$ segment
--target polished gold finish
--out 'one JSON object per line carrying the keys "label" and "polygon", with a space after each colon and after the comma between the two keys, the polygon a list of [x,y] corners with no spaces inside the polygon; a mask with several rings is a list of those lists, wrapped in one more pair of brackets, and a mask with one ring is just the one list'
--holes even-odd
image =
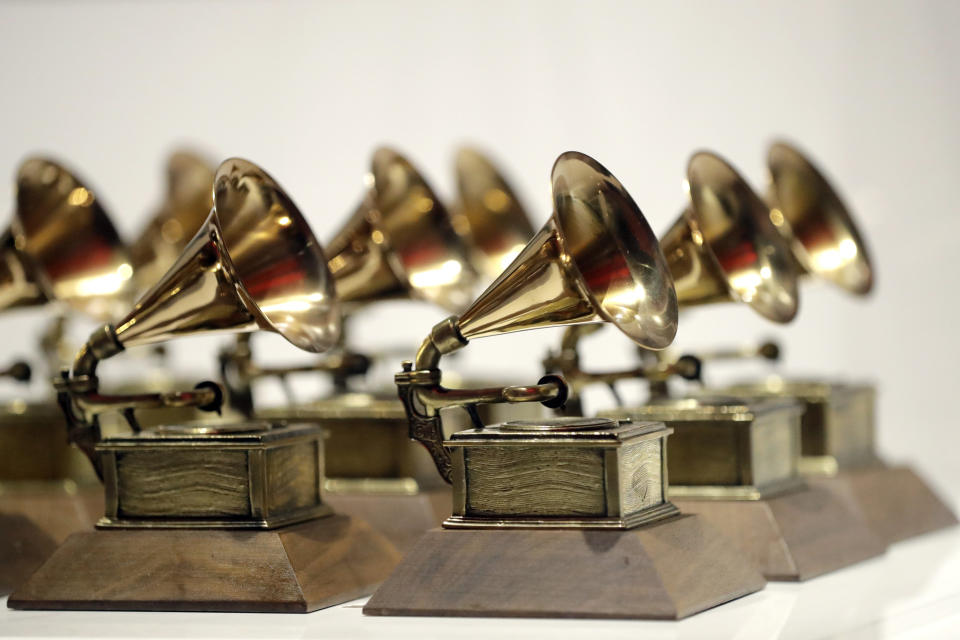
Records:
{"label": "polished gold finish", "polygon": [[494,280],[513,261],[534,234],[535,230],[514,192],[506,180],[487,157],[478,150],[470,148],[461,148],[456,155],[456,179],[458,198],[452,210],[454,214],[454,229],[467,240],[475,270],[487,280]]}
{"label": "polished gold finish", "polygon": [[169,157],[166,168],[166,188],[164,200],[130,248],[134,274],[139,290],[145,291],[160,279],[174,263],[187,245],[206,220],[213,205],[213,188],[215,169],[206,159],[187,151],[177,151]]}
{"label": "polished gold finish", "polygon": [[800,449],[800,419],[803,409],[798,403],[787,400],[767,400],[750,402],[729,397],[702,397],[704,398],[666,399],[639,407],[617,409],[601,412],[601,417],[642,421],[661,421],[674,431],[668,458],[671,497],[728,500],[758,500],[803,486],[799,473]]}
{"label": "polished gold finish", "polygon": [[336,343],[341,319],[323,253],[302,215],[280,186],[264,171],[248,161],[234,158],[224,162],[217,171],[214,192],[214,208],[206,222],[169,271],[116,326],[106,325],[94,333],[77,356],[72,370],[58,386],[60,402],[70,423],[71,437],[97,466],[100,460],[94,448],[100,438],[97,416],[106,411],[122,411],[135,429],[134,409],[189,406],[218,411],[222,398],[218,386],[208,382],[193,391],[109,396],[99,393],[96,369],[99,361],[123,351],[126,347],[160,342],[179,336],[227,331],[250,331],[257,328],[277,332],[293,344],[308,351],[319,352]]}
{"label": "polished gold finish", "polygon": [[771,221],[767,206],[730,164],[719,156],[709,152],[697,152],[688,163],[686,186],[690,202],[680,217],[662,238],[661,245],[674,280],[680,307],[723,301],[742,301],[769,320],[781,323],[792,321],[798,310],[797,289],[790,250]]}
{"label": "polished gold finish", "polygon": [[665,496],[666,478],[666,438],[672,431],[655,422],[634,423],[599,419],[574,418],[548,421],[521,421],[458,432],[445,444],[453,452],[454,514],[443,523],[445,528],[523,528],[547,526],[553,528],[608,528],[627,529],[668,517],[678,512]]}
{"label": "polished gold finish", "polygon": [[874,271],[866,245],[848,209],[830,183],[811,161],[795,147],[781,141],[771,145],[768,151],[767,162],[770,174],[770,186],[768,198],[771,219],[775,227],[789,243],[800,273],[816,275],[853,294],[862,295],[869,293],[874,284]]}
{"label": "polished gold finish", "polygon": [[[29,257],[32,266],[25,275],[27,280],[35,277],[41,280],[33,297],[36,302],[52,299],[63,301],[73,308],[101,319],[113,318],[127,305],[132,294],[132,265],[126,250],[95,193],[64,167],[50,160],[31,157],[21,165],[17,178],[17,206],[11,229],[16,249]],[[8,260],[6,269],[12,268]]]}
{"label": "polished gold finish", "polygon": [[[789,249],[774,227],[766,206],[732,166],[719,156],[709,152],[700,152],[693,155],[688,165],[686,186],[690,202],[685,210],[663,237],[660,244],[675,285],[680,308],[725,301],[744,302],[768,320],[781,323],[792,321],[797,311],[797,285]],[[596,373],[582,370],[577,345],[585,332],[572,327],[565,334],[560,351],[549,355],[545,363],[548,371],[555,371],[565,376],[572,386],[575,406],[577,395],[585,386],[596,383],[605,383],[615,392],[613,385],[618,380],[641,377],[649,380],[652,395],[667,395],[667,379],[675,375],[693,380],[699,379],[701,360],[691,354],[670,362],[661,358],[656,362],[624,370]]]}
{"label": "polished gold finish", "polygon": [[393,298],[415,298],[427,300],[453,312],[467,305],[476,276],[471,266],[468,247],[454,229],[451,217],[424,179],[408,160],[393,150],[382,148],[375,152],[368,180],[369,188],[361,203],[344,226],[327,245],[328,265],[336,284],[337,297],[348,307]]}
{"label": "polished gold finish", "polygon": [[611,322],[638,344],[655,349],[667,347],[676,332],[677,305],[672,283],[656,239],[641,212],[619,182],[600,164],[581,153],[569,152],[559,156],[552,173],[554,208],[552,217],[497,280],[462,314],[438,324],[419,350],[415,364],[406,362],[405,371],[395,377],[410,423],[410,435],[429,450],[441,474],[449,483],[452,474],[449,449],[444,445],[438,411],[447,406],[464,406],[476,417],[475,404],[505,402],[540,402],[552,407],[563,406],[567,388],[561,379],[549,375],[536,386],[481,389],[446,389],[440,385],[439,358],[465,346],[469,339],[540,327],[605,321]]}

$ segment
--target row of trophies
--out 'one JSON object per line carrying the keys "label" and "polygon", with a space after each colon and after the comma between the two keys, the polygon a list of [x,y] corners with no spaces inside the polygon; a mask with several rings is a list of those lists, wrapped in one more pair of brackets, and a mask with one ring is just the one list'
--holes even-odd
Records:
{"label": "row of trophies", "polygon": [[[600,164],[582,153],[564,152],[552,168],[553,213],[537,232],[504,178],[481,153],[465,149],[457,155],[458,202],[448,211],[409,161],[390,149],[376,151],[361,204],[323,250],[290,196],[263,169],[245,159],[227,159],[215,171],[202,159],[180,152],[170,160],[168,199],[135,243],[124,246],[94,192],[58,163],[31,158],[19,169],[14,218],[2,241],[0,309],[46,304],[56,312],[40,348],[57,371],[50,403],[7,402],[1,420],[0,583],[14,609],[310,611],[373,593],[363,612],[375,615],[423,615],[681,618],[764,588],[765,580],[803,580],[882,554],[890,543],[957,523],[953,514],[909,467],[887,465],[874,450],[874,388],[848,381],[768,379],[678,396],[670,388],[676,378],[698,381],[711,360],[779,356],[777,344],[672,357],[666,350],[676,336],[679,309],[722,301],[739,301],[773,322],[786,323],[797,314],[799,277],[816,275],[858,296],[871,290],[874,275],[866,247],[847,209],[821,172],[793,146],[778,142],[769,149],[770,191],[761,198],[726,160],[708,151],[693,154],[686,171],[684,211],[659,241],[625,187]],[[397,298],[427,301],[455,313],[435,326],[387,390],[369,382],[374,354],[351,346],[341,324],[376,302]],[[219,356],[220,381],[106,389],[97,376],[102,361],[183,336],[213,332],[239,334]],[[503,386],[441,373],[440,360],[480,338],[552,326],[566,326],[560,346],[544,360],[544,376],[530,386]],[[580,366],[580,341],[607,322],[638,347],[637,365],[621,371],[591,371]],[[331,380],[331,393],[310,402],[264,408],[253,394],[256,381],[297,374]],[[649,402],[584,417],[583,390],[631,379],[648,381]],[[251,331],[275,331],[299,349],[320,354],[307,365],[260,366]],[[69,309],[106,321],[61,370],[64,319]],[[89,485],[71,459],[80,451],[100,481]],[[3,374],[28,380],[28,363],[14,362]],[[492,282],[475,300],[472,293],[483,280]]]}

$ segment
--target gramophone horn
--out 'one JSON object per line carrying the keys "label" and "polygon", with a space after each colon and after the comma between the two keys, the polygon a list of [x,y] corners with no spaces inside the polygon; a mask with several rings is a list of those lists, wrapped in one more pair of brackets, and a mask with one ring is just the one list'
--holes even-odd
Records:
{"label": "gramophone horn", "polygon": [[359,304],[387,299],[412,297],[427,300],[449,310],[459,310],[469,302],[476,276],[471,266],[467,246],[454,229],[451,217],[422,177],[406,159],[392,150],[381,148],[374,153],[369,190],[361,204],[346,224],[327,245],[328,265],[335,281],[338,298],[345,304]]}
{"label": "gramophone horn", "polygon": [[796,278],[789,249],[771,221],[768,207],[729,163],[714,153],[700,152],[692,155],[687,172],[688,206],[676,222],[662,238],[661,245],[675,283],[679,304],[683,306],[733,300],[746,303],[763,316],[775,322],[788,322],[796,315],[798,304]]}
{"label": "gramophone horn", "polygon": [[567,151],[558,158],[551,173],[554,207],[551,217],[517,257],[497,279],[458,319],[459,334],[464,340],[532,328],[603,321],[611,322],[639,345],[653,349],[663,349],[671,343],[677,330],[677,300],[670,274],[656,238],[636,204],[617,179],[595,160],[581,153]]}
{"label": "gramophone horn", "polygon": [[214,177],[214,169],[208,161],[190,152],[176,151],[168,160],[166,170],[166,194],[162,204],[130,248],[134,274],[140,291],[145,290],[163,276],[206,220],[213,204],[212,198]]}
{"label": "gramophone horn", "polygon": [[21,165],[17,178],[17,210],[11,227],[16,248],[28,256],[43,284],[43,288],[55,299],[64,301],[76,309],[100,318],[111,318],[120,307],[129,305],[132,270],[129,257],[115,229],[94,193],[64,167],[48,159],[30,158]]}
{"label": "gramophone horn", "polygon": [[789,244],[801,272],[819,276],[852,293],[862,295],[871,291],[874,279],[873,270],[866,246],[848,209],[829,182],[810,160],[795,148],[783,142],[777,142],[769,148],[767,159],[770,176],[769,206],[771,220]]}
{"label": "gramophone horn", "polygon": [[515,258],[534,234],[534,228],[511,187],[488,158],[475,149],[461,147],[456,156],[456,180],[459,199],[453,208],[455,229],[468,241],[473,266],[476,271],[489,280],[496,278]]}
{"label": "gramophone horn", "polygon": [[165,276],[139,300],[130,314],[115,326],[116,341],[122,346],[140,345],[201,332],[265,330],[277,332],[297,347],[317,353],[334,345],[339,333],[340,314],[323,251],[295,204],[266,172],[246,160],[232,158],[221,164],[214,178],[214,206],[207,219]]}

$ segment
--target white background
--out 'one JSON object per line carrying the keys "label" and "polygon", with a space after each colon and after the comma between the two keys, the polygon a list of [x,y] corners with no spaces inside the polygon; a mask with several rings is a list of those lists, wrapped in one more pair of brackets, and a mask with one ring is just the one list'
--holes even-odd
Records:
{"label": "white background", "polygon": [[[563,150],[576,149],[595,156],[626,184],[656,230],[666,229],[682,206],[681,182],[688,154],[702,146],[722,152],[759,186],[766,144],[774,136],[787,136],[807,148],[834,179],[859,218],[879,269],[874,296],[858,301],[812,281],[803,287],[800,315],[789,327],[774,326],[733,304],[685,314],[676,345],[683,349],[776,337],[785,344],[785,371],[873,379],[880,384],[881,448],[890,459],[912,460],[957,500],[958,394],[958,221],[960,4],[950,2],[576,3],[552,2],[359,2],[351,3],[25,2],[0,5],[0,177],[0,202],[12,203],[11,179],[23,155],[38,151],[60,156],[89,180],[127,238],[138,233],[161,194],[165,154],[183,142],[218,158],[241,154],[263,165],[288,189],[322,239],[330,237],[360,196],[362,178],[375,145],[389,142],[410,155],[444,195],[452,194],[452,155],[457,144],[474,142],[494,154],[519,190],[538,225],[549,215],[548,177],[553,160]],[[554,330],[476,341],[456,366],[519,382],[536,379],[540,357],[559,337]],[[354,334],[372,344],[414,347],[443,313],[421,304],[374,307],[358,320]],[[0,318],[0,349],[4,354],[29,353],[45,314],[24,310]],[[193,377],[209,376],[216,338],[185,339],[174,350],[178,370]],[[592,341],[587,364],[613,366],[633,361],[627,343],[611,329]],[[289,360],[303,358],[277,337],[258,339],[264,359]],[[711,380],[748,376],[763,366],[713,368]],[[0,390],[7,398],[20,391],[8,384]],[[609,401],[598,393],[594,407]],[[387,380],[393,363],[379,373]]]}

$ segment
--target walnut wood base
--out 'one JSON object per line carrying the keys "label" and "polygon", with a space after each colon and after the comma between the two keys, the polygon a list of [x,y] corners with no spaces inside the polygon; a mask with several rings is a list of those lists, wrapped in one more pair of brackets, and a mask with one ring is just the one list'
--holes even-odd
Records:
{"label": "walnut wood base", "polygon": [[911,468],[904,466],[877,466],[858,470],[844,471],[834,477],[809,479],[811,483],[843,495],[851,496],[856,502],[871,529],[886,543],[890,544],[930,532],[956,525],[958,521],[955,514]]}
{"label": "walnut wood base", "polygon": [[341,494],[327,493],[324,501],[333,507],[336,512],[353,516],[368,522],[374,529],[386,537],[401,553],[405,553],[426,532],[441,525],[442,521],[450,514],[452,501],[450,488],[421,491],[413,495]]}
{"label": "walnut wood base", "polygon": [[885,544],[868,526],[856,506],[849,498],[821,487],[808,487],[770,498],[759,500],[674,500],[682,511],[700,515],[737,545],[768,580],[801,581],[881,555],[885,550]]}
{"label": "walnut wood base", "polygon": [[345,516],[336,515],[270,531],[140,529],[100,530],[72,535],[35,574],[9,597],[8,607],[27,609],[273,612],[307,612],[345,602],[369,594],[390,572],[400,559],[396,548],[364,522]]}
{"label": "walnut wood base", "polygon": [[68,491],[62,483],[32,483],[21,486],[6,484],[0,494],[0,595],[7,595],[28,578],[56,549],[70,534],[90,529],[103,512],[103,492],[101,486],[83,487]]}
{"label": "walnut wood base", "polygon": [[388,615],[679,619],[764,588],[765,581],[736,548],[697,516],[685,515],[633,530],[571,530],[549,529],[475,530],[434,529],[421,538],[386,582],[377,590],[364,608],[365,615]]}

